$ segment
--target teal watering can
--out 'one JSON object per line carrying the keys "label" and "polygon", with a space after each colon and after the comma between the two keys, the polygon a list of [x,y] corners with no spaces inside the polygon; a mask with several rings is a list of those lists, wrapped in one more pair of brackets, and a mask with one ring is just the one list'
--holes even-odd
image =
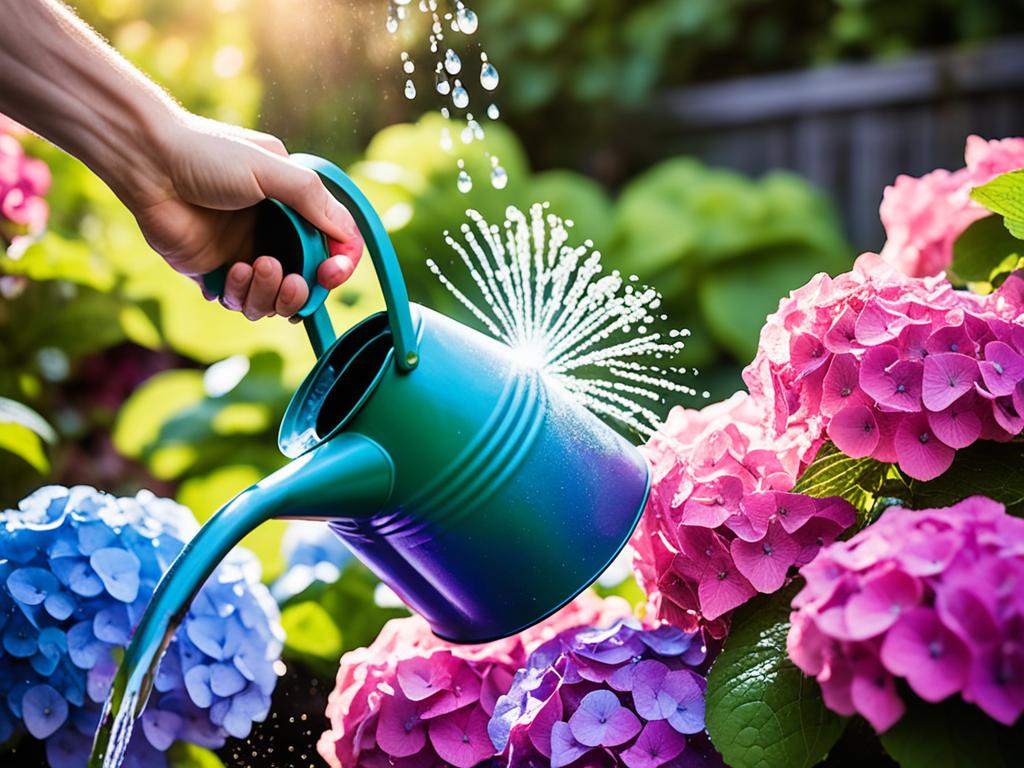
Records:
{"label": "teal watering can", "polygon": [[[318,172],[332,193],[350,210],[365,240],[383,291],[387,311],[367,318],[336,340],[324,303],[327,292],[316,284],[316,267],[328,256],[324,237],[296,213],[275,200],[264,203],[257,231],[260,252],[278,256],[288,272],[301,273],[311,288],[310,299],[300,312],[318,360],[289,403],[280,430],[279,447],[292,463],[238,495],[205,524],[172,565],[158,587],[134,635],[106,709],[142,711],[161,652],[195,593],[229,549],[257,525],[272,518],[324,520],[364,563],[445,640],[475,644],[511,635],[555,613],[595,580],[621,551],[638,521],[649,489],[649,470],[638,450],[536,369],[521,363],[510,347],[427,308],[409,303],[395,251],[376,212],[353,182],[335,165],[314,156],[296,155],[292,158]],[[208,292],[223,290],[223,272],[206,277]]]}

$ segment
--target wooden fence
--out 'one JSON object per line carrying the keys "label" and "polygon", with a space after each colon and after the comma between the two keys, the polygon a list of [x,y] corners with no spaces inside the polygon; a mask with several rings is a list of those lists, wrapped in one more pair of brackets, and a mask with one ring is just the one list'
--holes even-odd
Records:
{"label": "wooden fence", "polygon": [[972,132],[990,138],[1024,134],[1024,38],[999,40],[973,49],[917,55],[889,63],[854,65],[759,77],[676,90],[661,98],[647,127],[655,141],[641,142],[636,162],[643,165],[655,158],[643,157],[644,145],[696,155],[708,162],[756,175],[775,168],[796,171],[827,190],[841,211],[849,238],[861,250],[876,250],[885,237],[877,214],[882,191],[899,173],[919,175],[937,167],[962,167],[965,137]]}

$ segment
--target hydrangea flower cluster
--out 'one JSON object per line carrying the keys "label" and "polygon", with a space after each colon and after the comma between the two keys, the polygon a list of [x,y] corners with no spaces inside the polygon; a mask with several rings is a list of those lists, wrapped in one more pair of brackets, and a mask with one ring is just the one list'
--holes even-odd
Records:
{"label": "hydrangea flower cluster", "polygon": [[328,525],[318,521],[292,521],[281,540],[281,552],[286,564],[286,570],[272,585],[271,592],[278,603],[282,603],[304,591],[315,582],[333,583],[339,578],[343,567],[352,557],[350,551]]}
{"label": "hydrangea flower cluster", "polygon": [[48,205],[43,197],[49,189],[51,182],[50,170],[43,161],[26,155],[16,135],[22,131],[16,124],[0,115],[0,246],[6,246],[8,257],[18,258],[34,237],[45,229],[49,213]]}
{"label": "hydrangea flower cluster", "polygon": [[954,241],[974,222],[990,214],[970,198],[971,189],[986,183],[999,174],[1024,168],[1024,139],[1014,138],[988,141],[973,134],[967,140],[965,154],[966,167],[953,171],[938,169],[920,178],[901,175],[885,190],[880,210],[880,216],[887,232],[887,241],[881,253],[883,259],[910,276],[919,277],[936,275],[948,268],[952,262]]}
{"label": "hydrangea flower cluster", "polygon": [[471,768],[497,754],[486,729],[498,697],[507,690],[517,669],[523,666],[529,651],[571,626],[612,621],[629,613],[629,606],[619,598],[600,599],[588,592],[551,618],[511,638],[479,645],[453,645],[435,637],[421,616],[390,620],[372,645],[349,652],[341,658],[336,687],[330,696],[326,712],[332,727],[319,738],[318,751],[331,766],[378,768],[405,766],[409,768]]}
{"label": "hydrangea flower cluster", "polygon": [[815,499],[790,492],[801,466],[799,443],[766,438],[762,410],[755,400],[742,392],[727,400],[698,411],[674,407],[663,426],[644,449],[652,465],[652,489],[644,515],[632,541],[635,552],[634,567],[650,601],[650,613],[690,632],[704,626],[715,639],[726,635],[729,612],[760,592],[771,593],[782,587],[791,569],[808,563],[823,545],[831,542],[856,519],[854,509],[842,499]]}
{"label": "hydrangea flower cluster", "polygon": [[[116,498],[83,486],[71,488],[45,486],[3,514],[0,536],[0,678],[7,686],[0,699],[0,744],[23,730],[44,741],[51,768],[77,768],[86,762],[101,709],[115,674],[117,651],[126,647],[158,580],[198,527],[188,509],[144,491],[134,498]],[[222,746],[227,736],[244,737],[268,713],[283,636],[275,603],[259,581],[259,563],[249,552],[237,550],[217,570],[198,595],[159,668],[152,697],[130,744],[127,765],[153,767],[167,764],[163,753],[179,738],[210,748]]]}
{"label": "hydrangea flower cluster", "polygon": [[1002,505],[983,497],[971,497],[951,507],[918,512],[892,507],[879,520],[846,542],[832,544],[802,571],[808,583],[794,600],[787,645],[790,657],[805,673],[818,678],[827,706],[845,716],[860,712],[881,733],[900,719],[905,709],[894,681],[902,677],[917,696],[934,703],[957,693],[996,720],[1010,726],[1024,713],[1024,521],[1007,515]]}
{"label": "hydrangea flower cluster", "polygon": [[997,292],[985,297],[955,290],[944,278],[905,278],[872,253],[859,257],[852,271],[834,278],[821,274],[783,300],[762,331],[758,354],[743,375],[752,393],[770,406],[773,431],[802,444],[801,460],[810,461],[827,435],[846,455],[897,463],[906,474],[921,481],[935,478],[951,465],[956,451],[980,439],[1008,440],[1024,430],[1024,328],[1020,321],[1022,280],[1015,274]]}
{"label": "hydrangea flower cluster", "polygon": [[623,619],[606,629],[580,628],[567,630],[535,650],[515,677],[508,692],[498,699],[488,730],[495,745],[510,766],[626,766],[630,768],[656,768],[667,763],[694,765],[723,765],[704,734],[706,680],[702,674],[708,654],[701,633],[688,633],[667,624],[648,630],[632,619]]}

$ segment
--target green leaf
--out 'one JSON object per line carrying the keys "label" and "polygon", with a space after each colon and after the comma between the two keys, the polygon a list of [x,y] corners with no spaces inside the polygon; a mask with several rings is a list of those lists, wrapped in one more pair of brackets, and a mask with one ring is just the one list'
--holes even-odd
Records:
{"label": "green leaf", "polygon": [[973,223],[955,240],[952,271],[965,282],[988,282],[999,265],[1010,257],[1024,251],[1024,244],[1010,234],[999,216],[988,216]]}
{"label": "green leaf", "polygon": [[284,608],[281,615],[282,625],[286,634],[286,652],[299,655],[308,661],[319,662],[335,667],[342,652],[342,633],[323,607],[313,599],[303,602],[293,603]]}
{"label": "green leaf", "polygon": [[36,470],[39,474],[46,474],[51,466],[44,450],[42,441],[36,433],[21,424],[11,423],[0,423],[0,449],[12,453],[22,459]]}
{"label": "green leaf", "polygon": [[907,480],[909,498],[903,498],[911,507],[919,509],[949,506],[973,495],[983,495],[1005,504],[1012,515],[1024,516],[1024,474],[1020,469],[1024,464],[1024,442],[999,443],[991,441],[980,441],[967,448],[959,450],[950,469],[934,480],[928,481]]}
{"label": "green leaf", "polygon": [[19,402],[6,398],[0,397],[0,424],[19,424],[33,432],[48,443],[54,443],[57,439],[56,433],[46,420],[35,411]]}
{"label": "green leaf", "polygon": [[914,697],[905,697],[908,704],[907,712],[899,722],[881,736],[881,741],[887,752],[904,768],[961,768],[965,766],[983,766],[987,768],[1010,768],[1021,763],[1021,756],[1024,752],[1024,725],[1011,728],[1000,725],[976,707],[955,698],[939,704],[929,704]]}
{"label": "green leaf", "polygon": [[[1018,170],[1000,175],[983,185],[972,190],[971,197],[985,207],[1009,220],[1020,222],[1024,221],[1024,170]],[[1007,223],[1007,228],[1014,230]]]}
{"label": "green leaf", "polygon": [[850,459],[831,443],[826,443],[819,451],[814,460],[803,473],[792,490],[796,492],[818,498],[838,496],[847,500],[858,510],[860,519],[863,524],[886,480],[894,471],[891,466],[870,458]]}
{"label": "green leaf", "polygon": [[786,650],[790,604],[796,590],[795,584],[785,591],[753,600],[736,612],[726,647],[715,662],[708,677],[707,706],[707,727],[715,746],[731,768],[809,768],[822,760],[842,733],[845,721],[825,707],[817,683],[803,675],[789,659]]}
{"label": "green leaf", "polygon": [[224,768],[224,764],[216,754],[212,751],[184,741],[174,743],[168,753],[170,768]]}

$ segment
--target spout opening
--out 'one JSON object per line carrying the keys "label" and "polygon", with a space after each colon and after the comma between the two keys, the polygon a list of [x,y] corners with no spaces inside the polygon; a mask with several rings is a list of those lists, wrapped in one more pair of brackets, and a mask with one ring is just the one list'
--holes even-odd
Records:
{"label": "spout opening", "polygon": [[350,421],[372,393],[394,359],[394,345],[386,314],[378,313],[355,326],[338,340],[319,361],[293,397],[281,426],[278,444],[285,455],[294,458],[330,438]]}

